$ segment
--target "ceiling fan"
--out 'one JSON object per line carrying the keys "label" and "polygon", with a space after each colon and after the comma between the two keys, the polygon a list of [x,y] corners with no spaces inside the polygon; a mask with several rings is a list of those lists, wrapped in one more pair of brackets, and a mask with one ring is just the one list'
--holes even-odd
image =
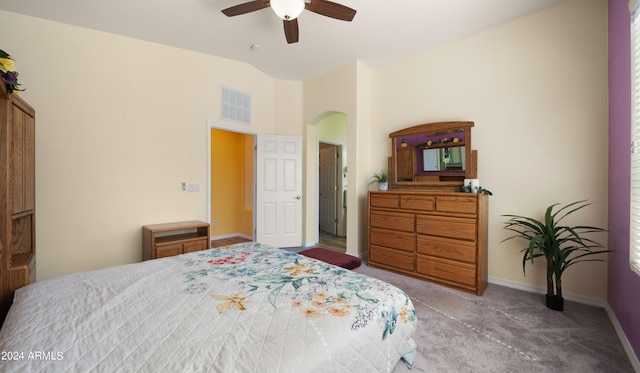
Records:
{"label": "ceiling fan", "polygon": [[305,8],[308,10],[321,15],[340,20],[347,21],[351,21],[356,14],[356,10],[327,0],[255,0],[224,9],[222,13],[229,17],[240,15],[266,8],[271,7],[278,16],[283,20],[285,37],[289,44],[298,42],[299,36],[299,31],[297,18]]}

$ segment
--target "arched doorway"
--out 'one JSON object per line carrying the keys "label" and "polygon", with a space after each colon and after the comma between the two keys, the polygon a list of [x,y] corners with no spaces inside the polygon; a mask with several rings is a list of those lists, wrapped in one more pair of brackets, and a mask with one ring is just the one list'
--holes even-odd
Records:
{"label": "arched doorway", "polygon": [[346,225],[347,209],[346,200],[347,186],[346,182],[347,170],[347,119],[344,113],[330,113],[317,122],[315,130],[318,147],[318,171],[317,175],[318,227],[318,235],[320,243],[340,251],[344,251],[345,240],[347,233]]}

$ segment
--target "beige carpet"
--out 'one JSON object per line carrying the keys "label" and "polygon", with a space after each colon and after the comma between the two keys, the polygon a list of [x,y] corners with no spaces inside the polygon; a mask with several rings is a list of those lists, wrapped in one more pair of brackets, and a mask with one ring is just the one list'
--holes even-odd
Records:
{"label": "beige carpet", "polygon": [[622,346],[604,309],[565,301],[565,312],[551,311],[544,306],[544,295],[536,294],[491,284],[482,297],[369,267],[364,264],[354,271],[387,281],[401,288],[411,297],[416,309],[419,323],[415,339],[418,345],[418,354],[414,368],[410,370],[402,363],[397,364],[393,372],[554,372],[560,373],[573,372],[585,373],[596,372],[633,372]]}

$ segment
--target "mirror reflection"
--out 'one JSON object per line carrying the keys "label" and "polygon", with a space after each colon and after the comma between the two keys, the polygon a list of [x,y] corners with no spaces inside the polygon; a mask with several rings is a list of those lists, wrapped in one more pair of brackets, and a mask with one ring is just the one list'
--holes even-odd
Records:
{"label": "mirror reflection", "polygon": [[396,150],[397,181],[413,181],[422,175],[439,174],[464,174],[466,167],[465,130],[461,128],[430,133],[412,134],[395,138]]}
{"label": "mirror reflection", "polygon": [[428,148],[422,149],[422,171],[465,171],[465,146],[458,146],[456,147]]}
{"label": "mirror reflection", "polygon": [[477,156],[476,151],[471,149],[471,127],[475,126],[473,122],[455,121],[449,122],[437,122],[418,125],[402,129],[388,134],[391,140],[392,152],[390,163],[392,187],[398,187],[401,183],[402,187],[425,187],[456,188],[466,178],[474,178],[477,168],[476,164]]}

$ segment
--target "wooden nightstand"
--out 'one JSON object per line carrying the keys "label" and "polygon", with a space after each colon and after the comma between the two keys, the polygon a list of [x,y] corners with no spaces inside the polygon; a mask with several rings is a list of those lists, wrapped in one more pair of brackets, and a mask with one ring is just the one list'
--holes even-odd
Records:
{"label": "wooden nightstand", "polygon": [[148,225],[142,226],[142,259],[146,260],[178,255],[191,252],[209,249],[210,245],[210,224],[200,221],[187,221],[182,222]]}

